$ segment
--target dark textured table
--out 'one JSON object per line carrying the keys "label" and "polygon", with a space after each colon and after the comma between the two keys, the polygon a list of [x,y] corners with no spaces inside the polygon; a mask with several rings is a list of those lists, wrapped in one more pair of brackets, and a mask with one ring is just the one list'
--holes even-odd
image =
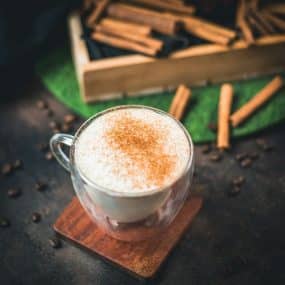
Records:
{"label": "dark textured table", "polygon": [[[285,256],[285,229],[283,219],[285,215],[285,124],[258,135],[263,137],[276,147],[268,153],[256,148],[255,136],[234,142],[232,152],[224,154],[222,162],[211,162],[208,155],[202,154],[202,146],[196,146],[196,174],[193,191],[205,197],[204,205],[192,226],[164,264],[156,278],[145,283],[155,284],[285,284],[284,260]],[[47,142],[52,134],[48,124],[52,119],[36,107],[36,100],[44,98],[54,112],[54,118],[59,121],[69,112],[64,106],[55,100],[36,79],[21,95],[1,104],[0,111],[1,128],[0,133],[1,142],[0,157],[1,164],[19,159],[23,161],[24,167],[7,177],[1,175],[0,208],[0,215],[8,218],[12,224],[7,228],[0,228],[0,285],[14,284],[136,284],[142,282],[98,258],[66,242],[60,249],[53,249],[47,240],[54,235],[52,225],[74,194],[69,176],[55,161],[47,161],[44,154],[36,148],[38,143]],[[234,153],[257,150],[260,156],[250,168],[242,169],[235,159]],[[230,198],[226,193],[231,187],[231,179],[239,175],[247,177],[239,195]],[[7,198],[7,189],[19,186],[22,190],[22,195],[16,199]],[[34,188],[37,180],[48,183],[48,188],[41,193]],[[31,221],[32,212],[40,212],[43,219],[37,224]]]}

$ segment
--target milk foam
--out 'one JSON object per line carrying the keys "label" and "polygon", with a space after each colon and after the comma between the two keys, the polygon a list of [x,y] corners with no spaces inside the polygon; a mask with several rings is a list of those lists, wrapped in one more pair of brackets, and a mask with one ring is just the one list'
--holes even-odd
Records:
{"label": "milk foam", "polygon": [[[96,184],[114,191],[125,192],[142,192],[151,190],[168,185],[175,181],[184,170],[188,161],[190,153],[189,144],[186,136],[175,120],[169,117],[159,114],[152,110],[136,108],[128,108],[111,111],[97,118],[82,132],[77,140],[75,147],[75,162],[81,173]],[[171,170],[166,177],[162,177],[162,182],[149,178],[149,169],[145,169],[150,165],[148,161],[144,165],[139,158],[141,157],[144,162],[144,155],[143,151],[136,156],[137,162],[127,151],[127,153],[118,147],[113,147],[108,136],[112,130],[116,130],[116,124],[120,123],[120,135],[128,126],[123,126],[121,122],[123,117],[145,124],[157,140],[155,150],[159,151],[157,158],[162,152],[164,157],[171,159]],[[127,139],[128,134],[120,136],[120,140]],[[127,141],[129,150],[132,151],[132,144]],[[143,128],[138,136],[145,136]],[[155,162],[151,161],[151,167],[156,167]],[[154,153],[154,157],[158,154]],[[163,165],[158,166],[163,168]]]}

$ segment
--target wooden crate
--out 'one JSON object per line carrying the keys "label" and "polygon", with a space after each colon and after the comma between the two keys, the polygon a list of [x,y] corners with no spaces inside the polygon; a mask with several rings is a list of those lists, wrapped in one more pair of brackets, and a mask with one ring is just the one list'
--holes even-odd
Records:
{"label": "wooden crate", "polygon": [[129,55],[93,61],[90,60],[86,44],[81,38],[82,32],[82,28],[79,13],[73,12],[68,19],[73,58],[82,97],[85,102],[90,102],[122,97],[123,96],[132,96],[143,95],[174,88],[181,83],[188,84],[192,86],[201,84],[206,81],[214,82],[218,82],[230,80],[242,79],[263,74],[282,71],[285,67],[285,35],[275,35],[263,37],[257,40],[254,46],[248,47],[244,41],[237,41],[230,47],[213,44],[205,44],[191,47],[172,53],[168,58],[158,59],[149,57],[142,55]]}

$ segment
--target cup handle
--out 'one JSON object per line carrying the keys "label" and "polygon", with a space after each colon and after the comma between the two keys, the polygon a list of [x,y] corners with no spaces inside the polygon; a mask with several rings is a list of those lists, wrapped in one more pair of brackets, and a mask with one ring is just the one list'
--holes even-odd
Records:
{"label": "cup handle", "polygon": [[50,148],[53,154],[61,166],[63,166],[66,170],[70,172],[70,161],[66,154],[63,151],[61,145],[63,144],[69,147],[72,145],[74,138],[74,136],[67,134],[63,134],[59,133],[54,135],[53,135],[51,139],[50,140]]}

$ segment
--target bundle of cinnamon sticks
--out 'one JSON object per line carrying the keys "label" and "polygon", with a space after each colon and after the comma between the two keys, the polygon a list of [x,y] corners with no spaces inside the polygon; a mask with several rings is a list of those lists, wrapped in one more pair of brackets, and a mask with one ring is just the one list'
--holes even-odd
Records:
{"label": "bundle of cinnamon sticks", "polygon": [[170,36],[176,35],[181,30],[207,41],[224,45],[230,44],[236,37],[236,31],[230,29],[195,16],[193,16],[196,8],[192,5],[186,5],[183,0],[158,0],[154,1],[150,0],[130,0],[122,1],[100,0],[84,0],[83,9],[87,15],[85,23],[92,31],[91,38],[99,42],[120,48],[134,51],[153,56],[158,54],[163,49],[164,45],[163,41],[153,38],[152,31]]}
{"label": "bundle of cinnamon sticks", "polygon": [[[99,42],[116,47],[141,53],[151,56],[159,54],[164,49],[164,42],[154,37],[152,31],[169,36],[173,36],[182,30],[196,37],[209,42],[222,45],[229,45],[239,38],[236,30],[216,24],[200,17],[194,15],[196,10],[194,5],[185,4],[183,0],[126,0],[122,1],[102,0],[84,0],[83,5],[83,9],[87,15],[85,23],[92,31],[91,38]],[[261,6],[258,0],[238,0],[236,16],[236,25],[241,31],[241,36],[249,45],[254,44],[257,37],[280,33],[285,33],[285,4],[281,3],[270,4],[266,6]]]}

